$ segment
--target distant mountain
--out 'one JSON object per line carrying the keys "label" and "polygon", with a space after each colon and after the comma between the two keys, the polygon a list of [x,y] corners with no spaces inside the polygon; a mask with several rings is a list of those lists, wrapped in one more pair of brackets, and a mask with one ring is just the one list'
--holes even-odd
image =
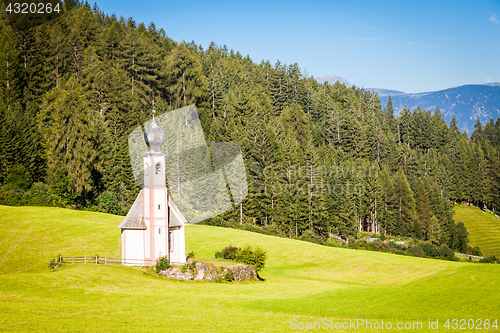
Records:
{"label": "distant mountain", "polygon": [[383,97],[391,95],[392,96],[404,95],[405,93],[401,91],[385,89],[371,88],[366,88],[365,90],[373,91],[378,93],[379,97]]}
{"label": "distant mountain", "polygon": [[314,79],[319,83],[322,84],[325,82],[327,82],[331,85],[335,84],[335,82],[340,81],[338,82],[342,83],[346,85],[346,87],[351,87],[352,85],[349,81],[339,76],[322,76]]}
{"label": "distant mountain", "polygon": [[383,109],[387,104],[388,96],[392,96],[392,100],[395,111],[395,115],[399,113],[406,104],[412,111],[419,105],[422,109],[434,111],[438,107],[443,114],[448,125],[454,113],[459,127],[462,131],[466,130],[469,135],[472,133],[476,119],[479,117],[483,125],[491,119],[495,120],[500,117],[500,83],[487,83],[489,84],[466,85],[438,91],[410,94],[383,89],[365,89],[379,93],[381,104]]}

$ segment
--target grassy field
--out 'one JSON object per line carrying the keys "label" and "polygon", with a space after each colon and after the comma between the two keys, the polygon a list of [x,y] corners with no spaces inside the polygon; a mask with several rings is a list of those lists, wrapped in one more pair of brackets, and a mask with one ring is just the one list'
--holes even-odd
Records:
{"label": "grassy field", "polygon": [[[366,321],[354,331],[361,332],[374,332],[366,322],[392,324],[395,332],[398,322],[422,322],[422,329],[403,330],[409,332],[429,331],[428,320],[439,321],[439,331],[450,331],[442,327],[447,319],[500,319],[500,265],[461,263],[401,256],[391,254],[326,247],[310,243],[252,233],[238,230],[196,225],[186,226],[186,251],[195,251],[198,258],[213,259],[214,252],[227,245],[259,244],[268,252],[267,267],[261,271],[263,282],[221,283],[170,280],[148,274],[138,267],[123,267],[119,265],[69,264],[54,272],[46,268],[46,262],[58,254],[119,256],[119,216],[52,208],[0,206],[0,331],[135,331],[188,332],[277,332],[304,331],[293,328],[300,323],[328,320],[324,324],[362,320]],[[316,326],[316,331],[327,331]]]}
{"label": "grassy field", "polygon": [[457,206],[454,218],[456,222],[463,221],[469,233],[470,245],[479,247],[485,256],[490,256],[494,255],[500,258],[500,219],[495,217],[494,215],[483,211],[476,207],[460,205],[462,206]]}

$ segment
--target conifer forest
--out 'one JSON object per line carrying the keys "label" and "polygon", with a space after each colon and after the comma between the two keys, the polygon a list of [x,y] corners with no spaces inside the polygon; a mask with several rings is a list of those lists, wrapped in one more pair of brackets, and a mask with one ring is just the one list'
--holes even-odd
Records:
{"label": "conifer forest", "polygon": [[453,221],[453,205],[458,202],[474,205],[495,212],[500,208],[500,118],[483,124],[478,120],[472,133],[461,132],[454,118],[448,125],[440,110],[404,109],[396,116],[391,101],[382,106],[377,94],[354,86],[349,88],[342,84],[319,84],[296,64],[253,60],[228,47],[212,43],[206,50],[194,42],[172,41],[165,30],[126,18],[103,13],[97,5],[65,1],[58,16],[45,20],[23,20],[7,15],[3,7],[0,17],[0,205],[48,205],[125,215],[140,190],[133,179],[127,143],[131,131],[151,118],[152,100],[158,115],[194,103],[197,108],[207,142],[233,142],[241,148],[246,168],[249,193],[242,203],[213,220],[259,227],[272,234],[290,237],[327,240],[330,232],[346,239],[361,231],[379,234],[409,236],[453,248],[464,226]]}

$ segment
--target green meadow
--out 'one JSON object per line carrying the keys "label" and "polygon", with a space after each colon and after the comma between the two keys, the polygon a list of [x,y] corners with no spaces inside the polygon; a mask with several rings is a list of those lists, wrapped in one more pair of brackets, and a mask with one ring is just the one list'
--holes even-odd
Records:
{"label": "green meadow", "polygon": [[[187,225],[186,230],[186,251],[195,251],[198,259],[214,260],[214,252],[230,244],[241,246],[246,244],[259,245],[267,251],[268,259],[260,274],[264,281],[239,283],[221,283],[190,281],[175,281],[153,275],[138,267],[124,267],[120,265],[68,264],[55,271],[47,269],[47,262],[58,255],[96,255],[112,257],[120,257],[120,231],[117,227],[123,217],[105,214],[44,207],[0,207],[0,331],[134,331],[187,332],[278,332],[305,331],[307,322],[340,323],[364,320],[364,324],[352,329],[321,329],[318,323],[315,331],[350,331],[363,332],[388,331],[367,328],[365,322],[391,324],[393,331],[417,332],[428,331],[457,331],[443,327],[447,319],[472,319],[479,329],[481,320],[500,321],[500,265],[453,262],[366,251],[327,247],[291,239],[280,238],[238,230],[199,225]],[[396,329],[397,323],[422,323],[422,328]],[[439,330],[428,330],[429,320],[439,322]]]}
{"label": "green meadow", "polygon": [[454,217],[455,221],[463,221],[469,233],[470,245],[479,247],[485,256],[490,256],[494,255],[500,258],[500,219],[495,217],[494,215],[483,211],[479,208],[471,206],[467,206],[461,205],[462,206],[457,206]]}

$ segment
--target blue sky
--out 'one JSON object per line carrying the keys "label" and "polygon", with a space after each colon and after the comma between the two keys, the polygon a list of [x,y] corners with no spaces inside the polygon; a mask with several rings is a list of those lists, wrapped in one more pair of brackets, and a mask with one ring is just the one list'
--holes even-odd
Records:
{"label": "blue sky", "polygon": [[477,84],[489,82],[500,82],[500,0],[408,1],[361,0],[357,1],[248,1],[240,3],[233,1],[189,1],[101,0],[96,3],[107,14],[134,18],[135,22],[155,23],[158,28],[163,28],[168,36],[178,42],[183,40],[195,42],[205,48],[213,41],[250,57],[256,64],[268,59],[274,65],[278,59],[281,63],[290,64],[297,62],[300,68],[311,76],[338,75],[361,87],[394,89],[410,93],[438,90],[466,84]]}

